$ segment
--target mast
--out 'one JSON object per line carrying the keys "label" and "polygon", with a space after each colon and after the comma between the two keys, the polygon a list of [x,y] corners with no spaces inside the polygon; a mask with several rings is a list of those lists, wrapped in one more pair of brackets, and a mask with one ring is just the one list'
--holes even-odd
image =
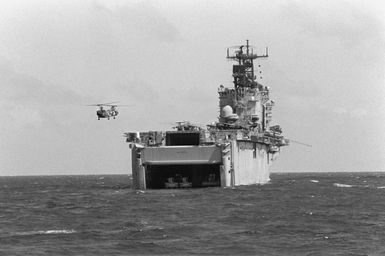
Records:
{"label": "mast", "polygon": [[234,47],[239,49],[230,54],[230,48],[227,49],[227,59],[232,60],[237,62],[237,64],[233,66],[233,73],[234,81],[233,81],[235,89],[246,87],[253,87],[257,86],[256,77],[254,73],[254,60],[260,58],[268,58],[268,50],[267,46],[265,54],[259,55],[253,53],[253,48],[249,44],[249,40],[246,40],[246,44]]}

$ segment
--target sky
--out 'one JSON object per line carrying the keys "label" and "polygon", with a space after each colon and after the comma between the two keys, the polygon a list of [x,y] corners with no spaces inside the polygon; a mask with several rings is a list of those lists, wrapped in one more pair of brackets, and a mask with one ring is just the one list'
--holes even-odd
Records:
{"label": "sky", "polygon": [[[2,111],[0,126],[0,175],[130,174],[130,149],[121,134],[131,131],[168,130],[176,121],[187,120],[203,125],[216,121],[219,113],[217,88],[221,85],[232,87],[232,63],[226,60],[226,47],[244,44],[246,39],[261,53],[269,46],[269,58],[258,61],[263,73],[259,82],[270,87],[270,95],[276,104],[273,110],[273,124],[280,124],[287,138],[313,145],[309,148],[296,143],[282,149],[281,155],[270,168],[275,172],[338,171],[385,171],[385,4],[380,1],[355,0],[273,1],[268,0],[248,1],[215,0],[211,1],[193,0],[189,1],[147,0],[142,1],[72,0],[18,0],[2,2],[0,12],[0,107]],[[97,120],[96,108],[83,105],[112,101],[131,106],[119,108],[120,113],[116,120]]]}

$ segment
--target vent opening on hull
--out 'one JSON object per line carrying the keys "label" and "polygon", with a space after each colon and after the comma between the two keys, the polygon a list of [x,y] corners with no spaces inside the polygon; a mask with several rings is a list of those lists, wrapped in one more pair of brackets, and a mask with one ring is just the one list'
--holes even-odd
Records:
{"label": "vent opening on hull", "polygon": [[209,187],[220,186],[220,165],[216,164],[208,164],[204,165],[146,165],[146,188],[151,189],[156,189],[165,188],[169,189],[176,188],[186,188]]}

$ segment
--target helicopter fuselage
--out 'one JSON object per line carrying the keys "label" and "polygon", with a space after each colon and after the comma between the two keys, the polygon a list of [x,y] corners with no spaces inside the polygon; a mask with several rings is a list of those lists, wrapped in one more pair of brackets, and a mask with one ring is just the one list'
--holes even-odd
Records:
{"label": "helicopter fuselage", "polygon": [[100,119],[101,118],[107,118],[108,120],[112,117],[114,119],[120,113],[117,111],[117,107],[120,106],[127,106],[125,105],[115,105],[116,102],[112,102],[108,103],[102,103],[87,105],[85,106],[96,106],[100,108],[96,111],[96,113],[99,121]]}
{"label": "helicopter fuselage", "polygon": [[119,112],[115,109],[110,109],[104,110],[106,109],[99,109],[101,110],[97,110],[96,113],[98,117],[98,120],[100,120],[100,118],[107,118],[109,121],[110,117],[111,117],[115,119],[115,118],[118,114]]}

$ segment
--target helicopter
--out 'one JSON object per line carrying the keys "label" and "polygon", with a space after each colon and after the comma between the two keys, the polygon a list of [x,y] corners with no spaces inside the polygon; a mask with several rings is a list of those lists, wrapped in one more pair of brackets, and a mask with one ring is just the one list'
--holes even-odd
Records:
{"label": "helicopter", "polygon": [[198,125],[194,124],[189,121],[177,121],[175,127],[172,127],[178,131],[192,131],[201,130],[201,129]]}
{"label": "helicopter", "polygon": [[[110,120],[111,116],[114,120],[119,113],[117,110],[117,107],[120,106],[129,106],[127,105],[116,105],[117,102],[110,102],[108,103],[102,103],[87,105],[85,106],[98,106],[99,108],[100,109],[96,111],[96,113],[99,121],[101,117],[102,118],[106,118],[109,120]],[[109,107],[109,109],[104,109],[104,107]]]}

